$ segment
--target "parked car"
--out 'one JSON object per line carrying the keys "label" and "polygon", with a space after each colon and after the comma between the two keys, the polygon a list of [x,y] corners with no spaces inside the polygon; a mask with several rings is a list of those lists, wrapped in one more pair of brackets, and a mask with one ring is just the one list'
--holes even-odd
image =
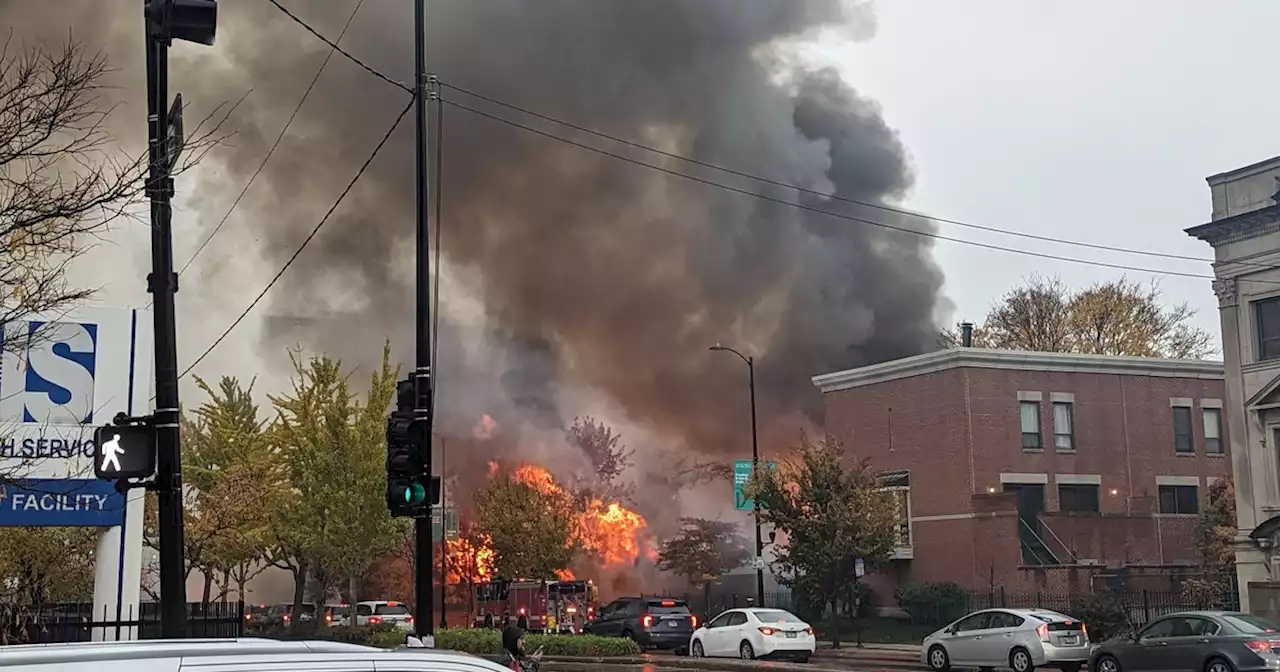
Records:
{"label": "parked car", "polygon": [[815,651],[816,641],[812,627],[793,614],[782,609],[746,608],[726,611],[696,630],[690,638],[690,655],[694,657],[733,657],[745,659],[787,657],[806,663]]}
{"label": "parked car", "polygon": [[689,645],[691,635],[697,627],[697,617],[690,613],[686,601],[668,598],[649,598],[627,597],[615,600],[600,609],[595,620],[584,625],[583,633],[605,636],[623,637],[633,640],[643,649],[669,649],[683,654]]}
{"label": "parked car", "polygon": [[358,627],[382,624],[392,624],[404,630],[413,630],[414,619],[406,606],[402,603],[394,601],[366,601],[355,604],[355,620],[354,625]]}
{"label": "parked car", "polygon": [[338,604],[336,605],[324,605],[322,608],[322,617],[325,624],[330,627],[336,627],[344,624],[350,611],[349,605],[343,604]]}
{"label": "parked car", "polygon": [[1090,669],[1096,672],[1136,672],[1140,670],[1193,670],[1207,672],[1244,672],[1252,670],[1276,670],[1280,664],[1280,626],[1260,617],[1235,612],[1202,611],[1171,614],[1158,618],[1139,631],[1104,642],[1095,651],[1090,661]]}
{"label": "parked car", "polygon": [[934,670],[945,671],[953,666],[986,668],[1007,667],[1017,672],[1029,672],[1036,667],[1049,667],[1071,672],[1078,671],[1089,658],[1090,646],[1086,625],[1082,621],[1054,611],[1039,609],[991,609],[972,613],[933,633],[924,639],[921,650],[922,662]]}

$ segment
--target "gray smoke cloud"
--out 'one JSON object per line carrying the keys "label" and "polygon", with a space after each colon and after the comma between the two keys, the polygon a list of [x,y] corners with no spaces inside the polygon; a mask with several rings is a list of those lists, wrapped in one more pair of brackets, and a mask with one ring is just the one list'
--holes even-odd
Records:
{"label": "gray smoke cloud", "polygon": [[[444,111],[442,190],[444,257],[484,310],[477,324],[446,324],[440,350],[441,420],[467,432],[480,412],[505,412],[539,429],[555,429],[582,412],[565,401],[598,394],[662,440],[702,454],[740,454],[748,433],[744,366],[728,354],[707,352],[718,341],[755,355],[761,423],[791,440],[802,418],[818,419],[821,406],[810,375],[912,355],[935,348],[943,279],[927,238],[888,231],[698,184],[557,142],[448,106]],[[830,69],[809,67],[785,48],[829,29],[860,36],[875,29],[868,4],[826,0],[430,0],[428,12],[428,65],[443,81],[601,131],[796,185],[868,202],[894,202],[913,182],[906,150],[875,104]],[[355,316],[356,324],[322,327],[306,320],[272,319],[262,326],[262,360],[280,366],[279,347],[295,341],[367,364],[389,336],[404,363],[412,354],[413,125],[405,123],[336,215],[272,292],[262,314]],[[336,56],[253,190],[182,288],[241,308],[262,284],[238,271],[237,258],[257,254],[268,278],[294,251],[407,101],[406,94]],[[264,0],[224,0],[215,47],[175,46],[172,82],[188,101],[205,108],[253,89],[236,116],[234,145],[217,154],[187,203],[200,230],[183,233],[194,240],[209,232],[260,161],[328,50]],[[61,37],[70,25],[80,39],[102,44],[120,71],[120,99],[130,102],[121,141],[137,144],[142,132],[140,3],[123,0],[0,0],[0,24]],[[444,98],[605,149],[778,199],[923,230],[930,224],[756,183],[558,128],[444,88]],[[368,1],[361,7],[342,46],[399,82],[412,78],[412,2]],[[336,38],[354,5],[351,1],[286,3],[323,34]],[[204,344],[228,321],[189,315],[184,338]]]}

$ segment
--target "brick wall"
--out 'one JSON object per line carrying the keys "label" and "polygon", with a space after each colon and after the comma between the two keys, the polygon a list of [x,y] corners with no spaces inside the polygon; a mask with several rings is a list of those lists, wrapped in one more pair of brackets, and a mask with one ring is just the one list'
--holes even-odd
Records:
{"label": "brick wall", "polygon": [[[1194,560],[1191,545],[1195,516],[1153,516],[1157,502],[1157,476],[1198,476],[1202,503],[1207,492],[1206,478],[1229,474],[1229,457],[1205,455],[1200,399],[1224,399],[1223,380],[969,367],[939,371],[825,394],[827,430],[848,439],[852,455],[870,458],[874,469],[910,471],[913,557],[895,571],[899,581],[953,581],[978,589],[1010,582],[1035,585],[1034,572],[1021,568],[1016,499],[1002,492],[1001,474],[1045,474],[1045,525],[1080,557],[1111,564],[1170,564]],[[1099,476],[1100,514],[1060,514],[1056,478],[1061,475]],[[1018,392],[1040,393],[1042,451],[1022,449]],[[1193,399],[1194,454],[1175,455],[1171,398]],[[1073,453],[1054,450],[1052,394],[1068,394],[1073,406]]]}

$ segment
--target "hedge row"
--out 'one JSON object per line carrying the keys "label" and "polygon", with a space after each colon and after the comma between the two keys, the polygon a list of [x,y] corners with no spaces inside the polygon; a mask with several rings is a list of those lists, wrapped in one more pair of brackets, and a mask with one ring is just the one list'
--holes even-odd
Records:
{"label": "hedge row", "polygon": [[[632,656],[641,653],[636,644],[629,639],[586,635],[547,635],[527,634],[526,639],[526,649],[531,653],[542,647],[546,656],[601,657]],[[454,650],[481,655],[497,654],[502,651],[500,629],[439,629],[435,635],[436,648]]]}
{"label": "hedge row", "polygon": [[406,633],[392,624],[381,624],[367,627],[325,626],[310,624],[303,624],[297,627],[268,626],[263,628],[252,628],[246,633],[250,636],[284,640],[314,640],[335,641],[384,648],[393,648],[403,645],[406,640]]}

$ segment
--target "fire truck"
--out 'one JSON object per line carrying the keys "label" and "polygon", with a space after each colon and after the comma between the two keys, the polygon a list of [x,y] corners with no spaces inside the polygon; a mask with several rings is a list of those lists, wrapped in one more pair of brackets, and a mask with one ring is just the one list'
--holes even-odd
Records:
{"label": "fire truck", "polygon": [[512,580],[497,579],[475,585],[476,612],[473,627],[485,627],[489,616],[494,627],[501,627],[506,623],[517,625],[523,619],[527,624],[527,630],[538,633],[578,634],[584,625],[594,619],[598,599],[598,590],[592,581],[572,581]]}

